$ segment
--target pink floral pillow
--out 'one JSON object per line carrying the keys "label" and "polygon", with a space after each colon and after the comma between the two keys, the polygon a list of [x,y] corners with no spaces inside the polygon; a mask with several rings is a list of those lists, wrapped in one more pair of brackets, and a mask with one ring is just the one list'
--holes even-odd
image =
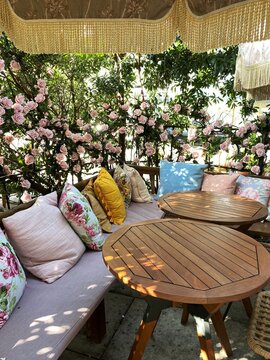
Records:
{"label": "pink floral pillow", "polygon": [[[258,201],[267,206],[269,201],[270,193],[270,180],[251,177],[240,175],[236,183],[236,194],[248,198]],[[268,221],[269,219],[269,214],[267,219]],[[269,212],[269,207],[268,209],[268,214]]]}
{"label": "pink floral pillow", "polygon": [[26,279],[24,271],[12,247],[6,238],[4,234],[0,228],[0,328],[3,327],[22,295],[26,284]]}
{"label": "pink floral pillow", "polygon": [[232,174],[216,175],[204,173],[204,175],[201,190],[204,191],[210,191],[217,192],[221,194],[234,194],[236,185],[236,181],[239,176],[239,174]]}
{"label": "pink floral pillow", "polygon": [[72,185],[68,183],[66,183],[63,189],[59,202],[59,207],[64,216],[67,220],[71,226],[81,239],[90,249],[95,250],[101,250],[105,239],[99,222],[88,201],[85,196],[82,195],[79,190]]}

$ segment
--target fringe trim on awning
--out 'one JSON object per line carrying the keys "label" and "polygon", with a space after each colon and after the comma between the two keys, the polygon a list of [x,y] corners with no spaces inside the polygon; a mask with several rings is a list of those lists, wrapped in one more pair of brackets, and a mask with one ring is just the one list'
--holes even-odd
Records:
{"label": "fringe trim on awning", "polygon": [[178,33],[192,51],[201,52],[214,48],[227,46],[244,42],[263,40],[270,38],[270,0],[247,0],[202,16],[196,16],[191,13],[185,0],[177,0],[167,15],[160,19],[156,20],[128,19],[77,19],[23,20],[15,14],[8,1],[0,0],[0,29],[4,31],[17,47],[29,53],[94,53],[98,52],[111,53],[117,52],[154,53],[162,52],[172,44]]}

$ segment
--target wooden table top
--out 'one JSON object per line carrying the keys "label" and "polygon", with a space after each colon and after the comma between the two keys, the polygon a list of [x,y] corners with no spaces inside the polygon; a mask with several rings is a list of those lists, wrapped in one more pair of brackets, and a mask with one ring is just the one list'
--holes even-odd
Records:
{"label": "wooden table top", "polygon": [[268,211],[267,207],[259,202],[243,197],[236,195],[226,195],[213,192],[198,191],[196,192],[178,192],[166,194],[158,200],[159,208],[164,211],[166,215],[188,219],[212,222],[222,225],[250,225],[265,219],[268,215]]}
{"label": "wooden table top", "polygon": [[122,282],[144,294],[172,301],[197,304],[214,304],[240,300],[248,297],[263,288],[270,278],[270,254],[262,245],[250,237],[233,229],[215,224],[175,219],[151,220],[124,226],[109,236],[103,247],[103,258],[109,269]]}

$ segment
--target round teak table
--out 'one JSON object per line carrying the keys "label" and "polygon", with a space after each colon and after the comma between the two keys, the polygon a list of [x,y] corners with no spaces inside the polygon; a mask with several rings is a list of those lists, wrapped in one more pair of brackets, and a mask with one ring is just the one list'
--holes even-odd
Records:
{"label": "round teak table", "polygon": [[129,360],[137,360],[141,359],[148,340],[155,326],[162,309],[172,306],[174,302],[187,304],[188,310],[195,318],[203,359],[215,359],[208,320],[210,316],[215,329],[228,356],[232,354],[231,348],[222,317],[219,309],[224,303],[239,300],[247,301],[248,297],[263,288],[270,278],[270,255],[264,247],[249,236],[227,227],[214,224],[175,219],[150,220],[125,226],[109,236],[106,241],[103,248],[103,258],[110,271],[125,284],[145,295],[148,306],[129,356]]}
{"label": "round teak table", "polygon": [[239,225],[238,231],[245,231],[254,223],[265,219],[268,215],[268,210],[266,206],[257,201],[236,195],[226,195],[214,192],[198,191],[196,192],[181,192],[169,193],[159,198],[158,203],[160,209],[164,212],[166,217],[177,217],[186,219],[190,219],[202,221],[213,222],[217,224],[229,226],[232,225]]}

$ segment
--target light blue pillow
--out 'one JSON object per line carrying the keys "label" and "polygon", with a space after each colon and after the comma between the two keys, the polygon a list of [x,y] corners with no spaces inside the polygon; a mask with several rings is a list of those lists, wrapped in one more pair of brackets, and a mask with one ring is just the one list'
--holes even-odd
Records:
{"label": "light blue pillow", "polygon": [[170,192],[177,192],[196,191],[200,190],[203,178],[203,170],[208,166],[204,164],[194,164],[178,162],[171,162],[164,160],[160,160],[160,185],[158,191],[158,197]]}

